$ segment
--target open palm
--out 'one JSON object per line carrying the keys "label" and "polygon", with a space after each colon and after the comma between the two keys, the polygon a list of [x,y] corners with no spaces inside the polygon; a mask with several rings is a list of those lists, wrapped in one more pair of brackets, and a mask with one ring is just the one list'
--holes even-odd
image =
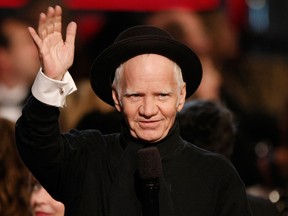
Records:
{"label": "open palm", "polygon": [[66,41],[63,40],[62,33],[62,10],[60,6],[55,6],[55,8],[49,7],[46,14],[42,13],[40,15],[38,29],[38,35],[33,27],[29,27],[29,31],[39,50],[41,60],[45,75],[53,79],[61,80],[65,73],[71,66],[73,64],[76,30],[76,23],[74,22],[69,23],[66,30]]}

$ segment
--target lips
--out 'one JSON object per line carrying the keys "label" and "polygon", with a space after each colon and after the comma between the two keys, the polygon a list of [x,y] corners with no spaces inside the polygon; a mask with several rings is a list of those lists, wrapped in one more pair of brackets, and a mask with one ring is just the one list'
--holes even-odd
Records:
{"label": "lips", "polygon": [[35,216],[51,216],[51,214],[44,212],[37,212],[36,211]]}
{"label": "lips", "polygon": [[139,123],[140,127],[144,129],[147,128],[147,129],[151,128],[155,128],[159,123],[159,121],[139,121]]}

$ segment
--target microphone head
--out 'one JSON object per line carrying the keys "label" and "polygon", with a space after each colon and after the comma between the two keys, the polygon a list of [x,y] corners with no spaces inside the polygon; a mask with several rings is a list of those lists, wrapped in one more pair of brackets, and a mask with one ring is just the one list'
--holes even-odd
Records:
{"label": "microphone head", "polygon": [[140,177],[143,179],[151,179],[156,178],[161,176],[163,171],[162,166],[161,157],[158,148],[154,147],[146,147],[148,148],[143,148],[139,150],[138,151],[139,172]]}

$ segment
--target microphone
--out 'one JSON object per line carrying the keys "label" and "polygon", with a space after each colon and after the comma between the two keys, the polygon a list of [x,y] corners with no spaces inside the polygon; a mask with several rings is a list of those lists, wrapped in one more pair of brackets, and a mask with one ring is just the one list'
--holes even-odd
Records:
{"label": "microphone", "polygon": [[140,177],[143,181],[143,216],[159,216],[159,189],[160,187],[159,182],[159,178],[162,174],[163,170],[162,169],[162,164],[160,154],[158,148],[154,147],[149,147],[138,150],[139,173]]}

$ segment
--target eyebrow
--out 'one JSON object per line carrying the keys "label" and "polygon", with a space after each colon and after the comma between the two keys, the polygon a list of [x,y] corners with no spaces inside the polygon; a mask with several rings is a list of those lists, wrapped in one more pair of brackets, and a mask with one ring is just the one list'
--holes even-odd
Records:
{"label": "eyebrow", "polygon": [[128,97],[132,95],[136,95],[143,96],[144,94],[143,93],[135,92],[126,92],[126,94],[125,92],[123,96],[126,97]]}
{"label": "eyebrow", "polygon": [[[133,94],[143,95],[145,94],[137,91],[127,91],[123,94],[124,98],[126,96],[134,95]],[[164,91],[154,92],[153,95],[157,95],[164,94],[171,95],[175,93],[172,91],[166,90],[168,91],[162,90]]]}
{"label": "eyebrow", "polygon": [[138,91],[127,89],[126,89],[123,95],[125,96],[133,94],[140,94],[140,92]]}

